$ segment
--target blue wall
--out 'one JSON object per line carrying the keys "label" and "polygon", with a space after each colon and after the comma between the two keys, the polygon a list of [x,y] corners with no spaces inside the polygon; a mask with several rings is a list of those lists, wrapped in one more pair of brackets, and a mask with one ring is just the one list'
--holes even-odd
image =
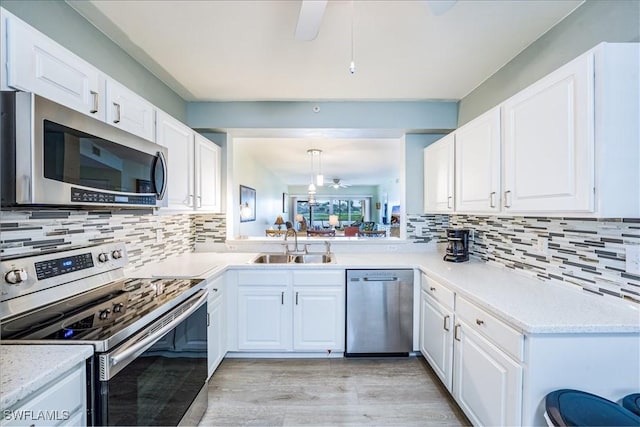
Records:
{"label": "blue wall", "polygon": [[[455,129],[457,122],[457,102],[432,101],[414,102],[291,102],[287,101],[275,102],[265,101],[261,102],[189,102],[187,108],[187,123],[192,127],[198,129],[256,128],[287,129],[300,128],[311,129],[393,129],[427,131]],[[319,112],[313,112],[316,106],[320,108]]]}

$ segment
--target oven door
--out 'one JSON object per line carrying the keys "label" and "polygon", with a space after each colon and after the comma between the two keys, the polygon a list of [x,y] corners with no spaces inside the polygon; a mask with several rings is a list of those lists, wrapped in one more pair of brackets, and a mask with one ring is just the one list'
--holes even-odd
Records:
{"label": "oven door", "polygon": [[135,335],[113,351],[97,355],[98,360],[94,393],[94,420],[96,425],[162,426],[176,426],[182,424],[196,424],[206,409],[207,355],[207,292],[203,289],[184,303]]}

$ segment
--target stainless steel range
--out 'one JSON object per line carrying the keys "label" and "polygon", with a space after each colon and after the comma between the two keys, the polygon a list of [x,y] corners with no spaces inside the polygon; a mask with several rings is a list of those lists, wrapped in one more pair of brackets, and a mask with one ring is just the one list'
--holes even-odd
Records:
{"label": "stainless steel range", "polygon": [[87,423],[94,425],[196,425],[207,407],[207,291],[203,280],[179,279],[126,279],[123,270],[127,263],[126,247],[122,242],[14,259],[3,259],[0,263],[0,272],[2,276],[0,308],[2,344],[92,344],[95,350],[94,356],[87,364],[89,383],[87,391],[88,401]]}

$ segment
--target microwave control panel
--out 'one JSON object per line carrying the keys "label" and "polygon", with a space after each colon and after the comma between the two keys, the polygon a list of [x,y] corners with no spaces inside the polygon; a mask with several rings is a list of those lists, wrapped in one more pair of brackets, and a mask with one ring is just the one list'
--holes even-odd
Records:
{"label": "microwave control panel", "polygon": [[71,190],[71,202],[104,204],[143,205],[155,206],[157,201],[156,197],[152,195],[124,195],[100,192],[72,187]]}

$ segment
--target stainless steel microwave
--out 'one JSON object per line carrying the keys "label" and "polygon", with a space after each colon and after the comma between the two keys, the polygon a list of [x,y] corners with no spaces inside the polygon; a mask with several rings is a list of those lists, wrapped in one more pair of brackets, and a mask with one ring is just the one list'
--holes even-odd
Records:
{"label": "stainless steel microwave", "polygon": [[36,95],[24,92],[1,92],[0,97],[1,128],[0,133],[2,206],[82,206],[157,207],[165,205],[165,192],[167,185],[167,148],[146,140]]}

